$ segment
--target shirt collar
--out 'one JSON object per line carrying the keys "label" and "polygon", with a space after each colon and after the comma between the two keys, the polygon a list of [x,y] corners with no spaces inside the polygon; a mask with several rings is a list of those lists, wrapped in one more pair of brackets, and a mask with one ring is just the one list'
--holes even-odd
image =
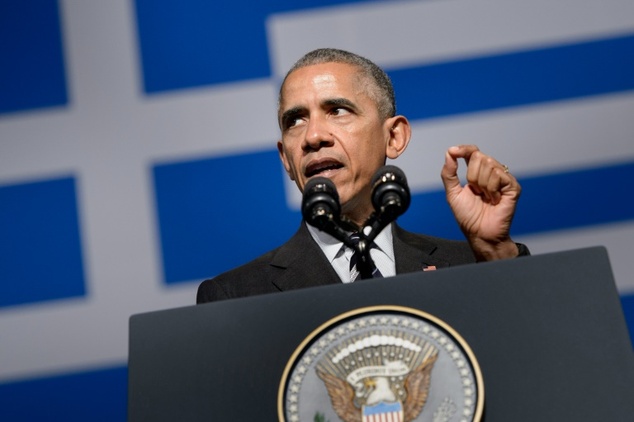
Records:
{"label": "shirt collar", "polygon": [[[324,253],[328,261],[332,263],[342,249],[343,242],[335,238],[329,234],[318,229],[306,223],[305,223],[311,235]],[[394,262],[393,236],[392,229],[392,224],[388,224],[377,236],[373,241],[380,250],[385,253],[390,260]]]}

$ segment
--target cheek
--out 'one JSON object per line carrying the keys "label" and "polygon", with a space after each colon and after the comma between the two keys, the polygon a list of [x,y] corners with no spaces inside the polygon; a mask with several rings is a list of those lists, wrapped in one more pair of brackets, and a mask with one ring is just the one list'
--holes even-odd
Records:
{"label": "cheek", "polygon": [[362,147],[355,149],[354,153],[357,161],[361,163],[362,167],[367,170],[372,168],[379,164],[381,165],[385,157],[386,149],[383,141],[375,138],[371,139],[365,138],[369,140],[364,142]]}
{"label": "cheek", "polygon": [[293,170],[295,166],[295,162],[292,149],[291,149],[287,147],[283,147],[280,152],[280,157],[284,166],[287,171],[288,172],[294,171]]}
{"label": "cheek", "polygon": [[297,181],[298,180],[302,178],[302,173],[301,169],[300,160],[297,158],[290,157],[290,159],[288,163],[289,169],[289,174],[293,180]]}

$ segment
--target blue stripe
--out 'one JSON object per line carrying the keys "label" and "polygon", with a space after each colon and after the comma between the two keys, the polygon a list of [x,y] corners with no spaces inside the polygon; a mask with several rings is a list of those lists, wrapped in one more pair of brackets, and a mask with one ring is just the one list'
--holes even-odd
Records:
{"label": "blue stripe", "polygon": [[[634,162],[617,165],[551,174],[537,177],[519,178],[523,189],[512,229],[513,235],[518,235],[544,232],[630,220],[634,220],[634,197],[623,193],[624,185],[634,178]],[[456,239],[464,239],[446,202],[444,189],[412,195],[411,208],[399,220],[403,226],[413,231]]]}
{"label": "blue stripe", "polygon": [[43,378],[0,384],[0,420],[15,422],[49,421],[80,422],[90,421],[95,422],[108,422],[125,421],[127,412],[127,367],[123,366],[87,372],[71,373],[59,376]]}
{"label": "blue stripe", "polygon": [[15,305],[58,299],[84,296],[86,292],[75,178],[68,177],[28,183],[0,186],[0,308]]}
{"label": "blue stripe", "polygon": [[173,283],[210,277],[235,267],[283,243],[297,228],[300,219],[298,211],[290,211],[286,205],[282,169],[276,149],[263,152],[185,162],[155,165],[153,169],[164,271],[165,283]]}
{"label": "blue stripe", "polygon": [[280,0],[255,1],[239,0],[218,2],[203,0],[134,0],[136,14],[144,89],[146,93],[156,93],[199,86],[271,77],[271,68],[267,42],[266,23],[268,17],[276,13],[366,2],[371,0]]}
{"label": "blue stripe", "polygon": [[[164,280],[168,284],[213,276],[237,266],[283,243],[297,228],[300,218],[298,211],[288,209],[284,196],[283,171],[277,160],[277,151],[272,150],[250,154],[178,163],[157,165],[153,168],[164,270]],[[634,219],[634,199],[620,193],[622,184],[613,181],[631,180],[634,175],[634,162],[613,166],[522,178],[523,192],[513,226],[513,236],[630,220]],[[416,232],[456,239],[463,237],[446,202],[444,189],[413,194],[411,208],[399,221],[406,228]],[[245,173],[235,172],[236,168],[250,169]],[[217,248],[219,239],[224,243],[222,251]]]}
{"label": "blue stripe", "polygon": [[519,234],[557,230],[630,220],[634,219],[634,197],[623,192],[629,182],[634,179],[634,162],[619,165],[589,169],[530,178],[520,180],[523,187],[522,197],[514,225],[514,231]]}
{"label": "blue stripe", "polygon": [[68,101],[66,75],[63,50],[58,0],[31,0],[26,2],[18,1],[0,1],[0,79],[0,114],[36,108],[66,105]]}
{"label": "blue stripe", "polygon": [[413,120],[424,119],[516,106],[562,100],[634,89],[634,35],[521,52],[390,71],[396,91],[398,112]]}

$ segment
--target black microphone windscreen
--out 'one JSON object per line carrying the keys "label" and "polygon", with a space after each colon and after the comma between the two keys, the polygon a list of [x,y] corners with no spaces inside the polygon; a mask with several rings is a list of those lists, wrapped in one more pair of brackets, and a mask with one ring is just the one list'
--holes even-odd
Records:
{"label": "black microphone windscreen", "polygon": [[410,193],[405,174],[400,168],[392,165],[386,165],[379,169],[372,178],[372,203],[375,209],[386,218],[392,220],[405,212],[410,204]]}
{"label": "black microphone windscreen", "polygon": [[339,218],[340,212],[340,206],[339,199],[335,184],[330,179],[322,177],[317,177],[309,180],[305,185],[304,190],[302,204],[302,215],[305,221],[314,226],[322,228],[327,221],[331,221]]}
{"label": "black microphone windscreen", "polygon": [[404,173],[400,168],[393,165],[385,165],[378,170],[374,175],[371,182],[372,186],[375,186],[377,182],[381,179],[385,177],[390,177],[391,180],[397,180],[403,185],[407,188],[407,181],[406,177]]}

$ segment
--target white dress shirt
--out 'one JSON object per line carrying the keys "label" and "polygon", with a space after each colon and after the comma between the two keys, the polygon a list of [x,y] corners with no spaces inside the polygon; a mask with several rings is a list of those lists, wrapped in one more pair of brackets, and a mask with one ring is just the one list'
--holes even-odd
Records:
{"label": "white dress shirt", "polygon": [[[308,224],[307,225],[308,230],[331,264],[343,283],[350,283],[350,260],[353,254],[353,250],[334,237]],[[370,255],[376,266],[384,277],[396,276],[393,242],[392,225],[390,224],[382,230],[374,240],[377,247],[371,248]]]}

